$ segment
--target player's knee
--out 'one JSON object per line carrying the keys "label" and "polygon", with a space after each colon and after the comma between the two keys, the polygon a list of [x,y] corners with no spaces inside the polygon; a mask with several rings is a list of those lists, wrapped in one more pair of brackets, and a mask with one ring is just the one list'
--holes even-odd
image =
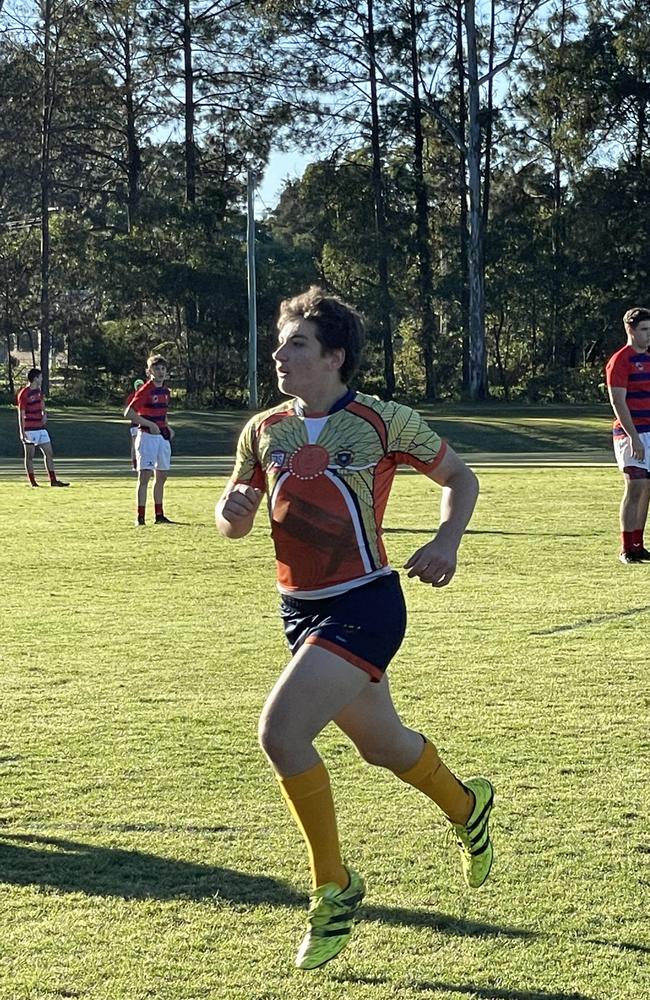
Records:
{"label": "player's knee", "polygon": [[280,731],[279,727],[274,725],[272,717],[264,713],[259,720],[258,729],[258,739],[260,747],[272,763],[280,763],[283,755],[285,742]]}
{"label": "player's knee", "polygon": [[367,744],[357,745],[357,751],[365,762],[372,766],[381,767],[391,769],[392,756],[390,748],[383,743],[369,743]]}

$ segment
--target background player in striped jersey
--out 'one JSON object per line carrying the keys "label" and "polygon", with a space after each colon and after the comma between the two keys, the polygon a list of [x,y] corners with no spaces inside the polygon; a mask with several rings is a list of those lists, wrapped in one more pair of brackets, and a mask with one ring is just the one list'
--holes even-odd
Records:
{"label": "background player in striped jersey", "polygon": [[39,485],[35,478],[33,463],[36,446],[41,450],[51,487],[68,487],[69,483],[59,480],[56,475],[51,439],[46,428],[47,417],[42,390],[42,371],[37,368],[31,368],[27,374],[28,384],[18,392],[17,397],[19,436],[24,448],[24,461],[25,469],[30,485],[35,488]]}
{"label": "background player in striped jersey", "polygon": [[635,307],[626,311],[623,321],[627,339],[627,344],[612,355],[606,365],[606,378],[611,405],[614,411],[613,440],[617,464],[625,478],[624,493],[620,508],[621,550],[619,560],[627,564],[650,561],[650,552],[645,548],[643,535],[647,518],[650,492],[650,309]]}
{"label": "background player in striped jersey", "polygon": [[478,495],[476,476],[411,408],[355,392],[347,387],[358,365],[363,337],[362,319],[352,307],[316,288],[281,305],[278,348],[274,352],[279,388],[290,400],[251,419],[241,434],[233,476],[216,507],[216,525],[225,536],[239,539],[250,531],[263,494],[267,494],[281,596],[281,614],[292,658],[266,701],[260,722],[260,742],[272,765],[288,807],[307,844],[313,883],[307,931],[295,961],[299,968],[314,969],[335,957],[347,943],[365,888],[361,876],[343,864],[328,773],[313,745],[314,738],[332,721],[351,739],[366,762],[386,768],[435,802],[450,820],[460,848],[463,873],[469,887],[478,888],[489,874],[493,857],[487,822],[494,798],[491,784],[482,777],[461,782],[447,769],[430,740],[403,724],[394,707],[385,670],[399,648],[405,632],[406,611],[398,575],[389,567],[382,540],[381,522],[398,464],[409,464],[442,487],[440,522],[436,535],[407,560],[408,575],[435,587],[446,586],[455,574],[458,548]]}
{"label": "background player in striped jersey", "polygon": [[164,514],[164,488],[171,462],[171,443],[174,433],[166,420],[170,401],[170,389],[164,384],[167,374],[167,362],[161,355],[152,355],[147,360],[148,380],[137,389],[123,415],[139,427],[134,441],[138,479],[136,490],[137,513],[135,524],[144,527],[147,496],[149,482],[153,478],[153,495],[155,514],[155,524],[173,524]]}

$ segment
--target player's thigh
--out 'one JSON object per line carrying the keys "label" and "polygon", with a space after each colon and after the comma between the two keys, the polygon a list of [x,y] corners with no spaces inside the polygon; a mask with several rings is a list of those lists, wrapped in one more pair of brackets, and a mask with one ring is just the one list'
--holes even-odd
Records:
{"label": "player's thigh", "polygon": [[52,447],[51,442],[43,442],[38,445],[43,455],[47,458],[53,458],[53,451]]}
{"label": "player's thigh", "polygon": [[156,457],[155,461],[156,477],[161,483],[167,478],[167,474],[171,466],[171,446],[169,441],[160,435],[156,436]]}
{"label": "player's thigh", "polygon": [[266,700],[260,720],[260,738],[263,746],[284,745],[296,739],[311,740],[347,706],[356,699],[364,688],[371,685],[370,679],[366,673],[336,654],[317,645],[303,645],[286,667]]}
{"label": "player's thigh", "polygon": [[139,473],[148,472],[152,473],[155,466],[157,451],[155,441],[155,436],[145,432],[141,428],[137,434],[135,440],[135,446],[136,464]]}
{"label": "player's thigh", "polygon": [[383,762],[389,752],[393,752],[405,739],[410,740],[413,733],[405,727],[397,712],[392,699],[388,678],[384,676],[380,682],[368,684],[357,697],[342,709],[333,720],[337,726],[349,737],[366,760],[379,763]]}

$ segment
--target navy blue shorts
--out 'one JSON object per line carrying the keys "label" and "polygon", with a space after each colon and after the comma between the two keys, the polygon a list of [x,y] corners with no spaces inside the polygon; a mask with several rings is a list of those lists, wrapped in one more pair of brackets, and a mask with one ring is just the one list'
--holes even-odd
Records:
{"label": "navy blue shorts", "polygon": [[378,682],[403,641],[406,625],[406,608],[398,574],[393,572],[340,595],[324,599],[306,600],[282,595],[280,613],[289,646],[293,655],[306,643],[318,645],[332,652],[368,673],[372,681]]}

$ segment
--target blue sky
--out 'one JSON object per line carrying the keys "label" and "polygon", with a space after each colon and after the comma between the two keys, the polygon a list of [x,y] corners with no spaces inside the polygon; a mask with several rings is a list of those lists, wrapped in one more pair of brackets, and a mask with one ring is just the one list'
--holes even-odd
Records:
{"label": "blue sky", "polygon": [[268,166],[258,188],[256,200],[256,215],[261,218],[267,210],[272,209],[277,203],[282,188],[286,179],[296,179],[300,177],[309,163],[316,158],[313,154],[304,154],[298,151],[290,152],[272,152]]}

